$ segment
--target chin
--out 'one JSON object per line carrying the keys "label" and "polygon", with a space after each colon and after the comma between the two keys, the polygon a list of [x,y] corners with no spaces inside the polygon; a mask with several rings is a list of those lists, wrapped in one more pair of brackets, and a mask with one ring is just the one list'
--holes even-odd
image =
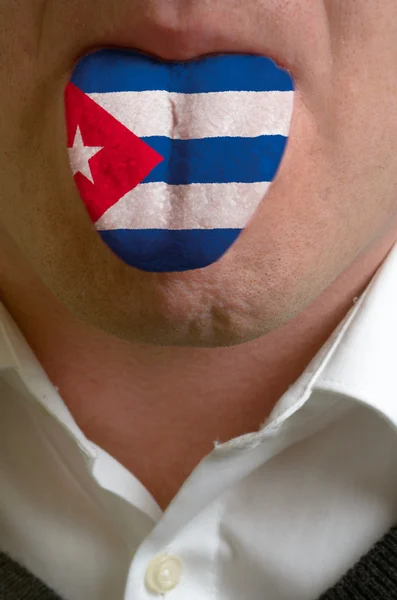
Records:
{"label": "chin", "polygon": [[[279,272],[269,256],[269,272],[273,273],[265,282],[256,271],[256,260],[244,265],[234,254],[233,248],[218,262],[206,268],[182,273],[149,273],[129,268],[117,258],[102,244],[101,248],[90,254],[94,257],[91,269],[88,261],[72,265],[64,263],[60,272],[64,275],[51,280],[50,287],[56,296],[74,317],[87,325],[123,340],[133,343],[166,346],[214,348],[238,345],[257,339],[278,328],[299,312],[310,299],[293,282],[298,281],[292,272],[279,265]],[[100,260],[102,267],[98,273],[98,254],[102,253]]]}

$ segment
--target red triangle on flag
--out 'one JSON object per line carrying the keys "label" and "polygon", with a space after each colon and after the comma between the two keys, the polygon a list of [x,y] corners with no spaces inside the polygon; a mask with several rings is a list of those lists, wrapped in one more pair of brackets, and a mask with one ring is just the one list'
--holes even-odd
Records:
{"label": "red triangle on flag", "polygon": [[164,158],[157,152],[72,83],[70,81],[65,88],[65,102],[68,148],[72,148],[78,126],[80,129],[84,146],[104,147],[89,160],[89,164],[94,183],[80,172],[75,173],[74,177],[77,187],[86,206],[91,219],[94,223],[113,205],[145,179],[148,175]]}

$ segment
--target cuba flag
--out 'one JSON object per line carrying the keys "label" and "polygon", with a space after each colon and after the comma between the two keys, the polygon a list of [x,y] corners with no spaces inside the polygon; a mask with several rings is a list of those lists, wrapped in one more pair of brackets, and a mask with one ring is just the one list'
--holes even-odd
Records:
{"label": "cuba flag", "polygon": [[203,268],[217,261],[235,241],[253,215],[277,172],[287,143],[293,107],[293,82],[288,72],[278,67],[270,58],[251,55],[225,54],[185,61],[162,61],[137,51],[108,48],[86,55],[78,62],[65,89],[65,107],[69,161],[77,188],[97,232],[112,251],[128,265],[150,272],[173,272]]}

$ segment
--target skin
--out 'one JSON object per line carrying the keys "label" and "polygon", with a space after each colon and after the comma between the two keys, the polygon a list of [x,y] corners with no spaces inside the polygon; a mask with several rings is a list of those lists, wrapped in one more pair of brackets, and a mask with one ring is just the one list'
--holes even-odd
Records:
{"label": "skin", "polygon": [[[214,439],[221,441],[258,429],[284,391],[298,377],[371,280],[397,239],[397,3],[393,0],[157,0],[0,0],[0,295],[86,435],[106,449],[139,478],[164,509],[200,459],[211,450]],[[128,267],[109,251],[94,230],[75,186],[68,161],[64,121],[63,90],[79,57],[94,49],[108,46],[134,47],[165,59],[188,59],[217,52],[246,52],[269,56],[292,73],[296,92],[289,142],[280,168],[271,188],[240,238],[217,263],[199,271],[153,275]]]}

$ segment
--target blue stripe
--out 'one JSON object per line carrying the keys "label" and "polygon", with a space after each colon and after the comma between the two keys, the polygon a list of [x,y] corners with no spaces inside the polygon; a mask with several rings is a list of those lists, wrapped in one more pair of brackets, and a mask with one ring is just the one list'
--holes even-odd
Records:
{"label": "blue stripe", "polygon": [[281,161],[288,137],[278,136],[259,136],[255,138],[243,138],[225,137],[182,140],[173,140],[167,137],[143,137],[142,139],[163,156],[164,160],[154,168],[142,183],[157,182],[165,182],[172,185],[199,183],[225,183],[232,182],[251,183],[261,181],[269,182],[273,180]]}
{"label": "blue stripe", "polygon": [[104,241],[113,251],[116,255],[129,265],[142,270],[152,272],[177,272],[206,267],[220,258],[235,241],[242,230],[238,229],[184,230],[161,230],[157,229],[133,230],[118,229],[120,230],[98,231]]}
{"label": "blue stripe", "polygon": [[71,81],[85,93],[97,93],[127,91],[165,90],[178,93],[197,93],[231,91],[293,91],[293,81],[288,72],[280,68],[270,58],[252,55],[226,54],[206,57],[190,61],[161,61],[137,51],[111,48],[93,52],[80,59],[72,74]]}

